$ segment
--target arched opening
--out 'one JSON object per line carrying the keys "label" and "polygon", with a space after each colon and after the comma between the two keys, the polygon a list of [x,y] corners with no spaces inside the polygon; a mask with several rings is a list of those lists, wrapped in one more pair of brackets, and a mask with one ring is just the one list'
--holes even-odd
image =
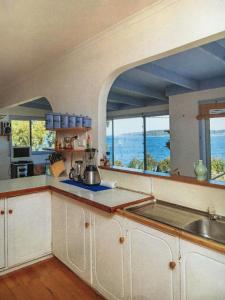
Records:
{"label": "arched opening", "polygon": [[[225,103],[225,39],[220,39],[161,58],[129,69],[117,76],[110,89],[107,98],[106,121],[106,143],[111,165],[118,167],[137,169],[149,172],[181,175],[194,177],[196,171],[193,166],[199,159],[203,160],[208,169],[208,179],[225,180],[225,147],[224,143],[225,125],[224,109],[216,109]],[[215,115],[205,118],[201,117],[199,122],[199,112],[201,105],[211,104]]]}
{"label": "arched opening", "polygon": [[[55,132],[46,130],[45,125],[45,113],[52,112],[52,108],[47,98],[43,97],[37,97],[36,99],[21,102],[16,105],[0,109],[1,125],[0,148],[1,157],[0,162],[0,179],[5,179],[23,176],[29,176],[45,174],[47,169],[49,152],[55,148]],[[21,162],[26,170],[19,175],[19,163]],[[11,128],[10,134],[7,134],[7,127]]]}

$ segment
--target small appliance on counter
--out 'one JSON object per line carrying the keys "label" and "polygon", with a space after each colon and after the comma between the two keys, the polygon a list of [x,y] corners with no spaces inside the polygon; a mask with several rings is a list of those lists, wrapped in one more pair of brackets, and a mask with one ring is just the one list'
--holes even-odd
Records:
{"label": "small appliance on counter", "polygon": [[75,166],[71,168],[69,175],[69,178],[77,182],[82,182],[83,168],[83,162],[82,160],[78,160],[76,161],[75,162]]}
{"label": "small appliance on counter", "polygon": [[83,183],[84,183],[88,185],[99,185],[101,182],[100,176],[96,163],[96,159],[97,149],[93,148],[91,148],[85,150],[85,157],[86,167],[84,171],[83,179]]}
{"label": "small appliance on counter", "polygon": [[71,167],[70,173],[69,174],[69,178],[75,182],[82,183],[86,185],[100,185],[101,181],[100,175],[96,164],[96,159],[97,149],[93,148],[87,148],[89,149],[85,149],[85,152],[84,161],[80,160],[75,161],[75,165]]}

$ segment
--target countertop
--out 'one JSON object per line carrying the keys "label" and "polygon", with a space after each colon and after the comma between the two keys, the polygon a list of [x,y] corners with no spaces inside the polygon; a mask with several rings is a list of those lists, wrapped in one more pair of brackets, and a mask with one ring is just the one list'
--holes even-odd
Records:
{"label": "countertop", "polygon": [[104,191],[94,192],[60,182],[66,178],[54,178],[50,176],[40,175],[42,176],[37,176],[21,178],[5,180],[0,180],[0,198],[4,198],[17,196],[47,190],[51,190],[73,198],[79,201],[98,208],[111,213],[120,208],[137,203],[148,200],[154,198],[150,195],[144,194],[123,189],[117,188],[106,190]]}

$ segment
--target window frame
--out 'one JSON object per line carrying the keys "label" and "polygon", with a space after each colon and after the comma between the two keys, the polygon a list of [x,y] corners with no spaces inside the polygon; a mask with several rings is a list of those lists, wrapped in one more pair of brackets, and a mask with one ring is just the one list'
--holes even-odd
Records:
{"label": "window frame", "polygon": [[212,159],[211,152],[211,146],[210,125],[210,119],[214,118],[218,118],[225,117],[225,113],[223,112],[216,114],[212,114],[211,111],[215,109],[225,109],[225,98],[209,100],[199,102],[199,112],[196,118],[199,122],[199,138],[200,144],[199,142],[200,150],[200,159],[202,159],[206,166],[208,171],[207,173],[207,177],[208,181],[213,179],[211,175],[212,173],[212,167],[211,163]]}
{"label": "window frame", "polygon": [[159,112],[156,112],[144,114],[140,114],[134,115],[133,114],[129,115],[122,115],[117,117],[109,118],[106,120],[112,122],[112,133],[111,131],[112,137],[112,164],[114,167],[114,150],[115,152],[114,143],[114,121],[120,119],[139,118],[141,117],[143,120],[143,162],[144,167],[143,171],[146,171],[147,169],[147,143],[146,136],[147,138],[146,129],[146,118],[151,117],[161,116],[168,115],[169,117],[169,111],[163,111]]}
{"label": "window frame", "polygon": [[[15,120],[16,121],[29,121],[29,129],[30,137],[29,135],[30,140],[30,144],[29,146],[31,149],[31,155],[38,155],[51,154],[52,152],[51,150],[47,150],[35,151],[32,150],[32,121],[45,121],[45,119],[44,117],[32,116],[24,116],[12,115],[8,117],[10,122]],[[11,148],[13,147],[12,142],[12,136],[11,134],[10,144]]]}

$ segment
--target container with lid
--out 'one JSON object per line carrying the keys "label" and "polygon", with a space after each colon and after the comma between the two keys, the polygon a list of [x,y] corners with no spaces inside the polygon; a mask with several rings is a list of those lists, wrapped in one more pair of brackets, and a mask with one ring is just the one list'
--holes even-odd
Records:
{"label": "container with lid", "polygon": [[61,117],[61,128],[68,128],[69,126],[69,114],[62,114]]}
{"label": "container with lid", "polygon": [[74,115],[69,115],[69,128],[75,128],[76,126],[76,115],[72,114]]}
{"label": "container with lid", "polygon": [[83,116],[81,115],[79,116],[77,116],[76,119],[76,127],[78,127],[82,128],[83,126]]}
{"label": "container with lid", "polygon": [[53,116],[53,128],[56,129],[61,128],[61,114],[59,113],[54,113]]}
{"label": "container with lid", "polygon": [[45,116],[45,125],[47,130],[53,129],[53,114],[51,113],[47,113]]}

